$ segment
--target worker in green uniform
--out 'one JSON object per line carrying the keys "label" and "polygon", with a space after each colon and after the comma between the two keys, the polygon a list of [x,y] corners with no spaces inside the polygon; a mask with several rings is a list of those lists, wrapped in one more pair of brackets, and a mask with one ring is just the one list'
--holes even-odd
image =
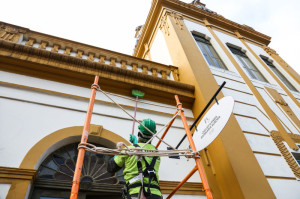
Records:
{"label": "worker in green uniform", "polygon": [[[124,197],[128,199],[162,199],[162,196],[159,185],[159,178],[158,174],[160,163],[160,157],[143,157],[123,155],[119,155],[109,160],[107,170],[112,173],[116,172],[122,168],[124,168],[123,172],[126,183],[126,188],[125,195],[123,192]],[[130,134],[130,141],[133,145],[129,146],[129,148],[142,147],[145,143],[151,139],[153,135],[141,125],[139,125],[138,139],[135,135]],[[150,119],[144,119],[142,122],[143,125],[154,133],[156,133],[156,125],[154,121]],[[150,142],[142,149],[157,149]]]}

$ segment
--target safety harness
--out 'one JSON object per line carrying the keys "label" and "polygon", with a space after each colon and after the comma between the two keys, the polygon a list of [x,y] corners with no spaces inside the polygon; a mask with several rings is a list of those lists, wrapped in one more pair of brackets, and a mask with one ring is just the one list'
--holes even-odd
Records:
{"label": "safety harness", "polygon": [[[158,181],[154,168],[156,162],[158,158],[157,156],[153,157],[151,163],[149,164],[146,160],[144,156],[142,157],[137,157],[137,161],[138,175],[130,180],[128,181],[130,182],[126,183],[127,191],[127,199],[131,199],[131,197],[129,194],[129,190],[132,188],[141,187],[141,188],[143,191],[145,196],[147,197],[151,195],[151,191],[150,188],[154,188],[160,190],[160,187],[157,185],[151,184],[152,180],[156,181],[158,184]],[[144,181],[144,177],[148,177],[149,181],[147,187],[147,189],[145,189]],[[142,159],[145,163],[146,167],[144,171],[143,172],[142,165]],[[134,144],[135,147],[140,147],[138,144]],[[140,182],[138,183],[133,183],[138,180],[140,180]]]}

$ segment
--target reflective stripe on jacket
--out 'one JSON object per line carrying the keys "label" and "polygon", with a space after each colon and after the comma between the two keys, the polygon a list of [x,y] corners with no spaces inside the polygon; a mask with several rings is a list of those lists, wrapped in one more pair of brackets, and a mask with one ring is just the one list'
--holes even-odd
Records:
{"label": "reflective stripe on jacket", "polygon": [[[138,171],[137,162],[136,156],[118,155],[120,156],[115,156],[114,160],[117,165],[124,168],[123,172],[125,181],[127,183],[138,175]],[[160,161],[160,157],[158,157],[154,166],[154,168],[156,175],[157,179],[159,180],[158,172],[159,172]],[[134,194],[139,193],[140,189],[140,187],[130,188],[129,193],[130,195]],[[151,188],[151,193],[157,195],[161,196],[161,194],[160,190],[153,188]],[[147,149],[156,149],[155,146],[151,145],[152,144],[148,144],[144,147],[145,151]],[[147,186],[149,181],[148,177],[144,177],[144,186]],[[146,161],[150,164],[153,158],[151,157],[145,157]],[[146,169],[146,165],[145,165],[144,161],[142,161],[142,165],[143,171]],[[152,180],[151,184],[156,185],[158,185],[157,181]],[[140,183],[142,181],[138,180],[130,184]],[[144,144],[145,143],[138,143],[138,144],[141,148]],[[136,148],[133,146],[129,146],[129,148]]]}

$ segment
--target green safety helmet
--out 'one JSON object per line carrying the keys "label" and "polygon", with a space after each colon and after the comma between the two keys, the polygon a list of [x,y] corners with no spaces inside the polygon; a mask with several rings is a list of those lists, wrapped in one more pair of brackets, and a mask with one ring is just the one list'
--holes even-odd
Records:
{"label": "green safety helmet", "polygon": [[[153,120],[149,119],[144,119],[141,123],[147,128],[155,134],[156,132],[156,124]],[[147,136],[151,136],[153,135],[140,124],[138,127],[139,131],[143,134]]]}

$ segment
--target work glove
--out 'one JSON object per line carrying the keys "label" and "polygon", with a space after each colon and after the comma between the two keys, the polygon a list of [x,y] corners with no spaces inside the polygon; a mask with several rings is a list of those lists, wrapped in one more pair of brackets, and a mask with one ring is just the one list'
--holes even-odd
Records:
{"label": "work glove", "polygon": [[136,136],[132,134],[130,134],[130,138],[129,141],[133,144],[137,144],[138,142],[138,140]]}

